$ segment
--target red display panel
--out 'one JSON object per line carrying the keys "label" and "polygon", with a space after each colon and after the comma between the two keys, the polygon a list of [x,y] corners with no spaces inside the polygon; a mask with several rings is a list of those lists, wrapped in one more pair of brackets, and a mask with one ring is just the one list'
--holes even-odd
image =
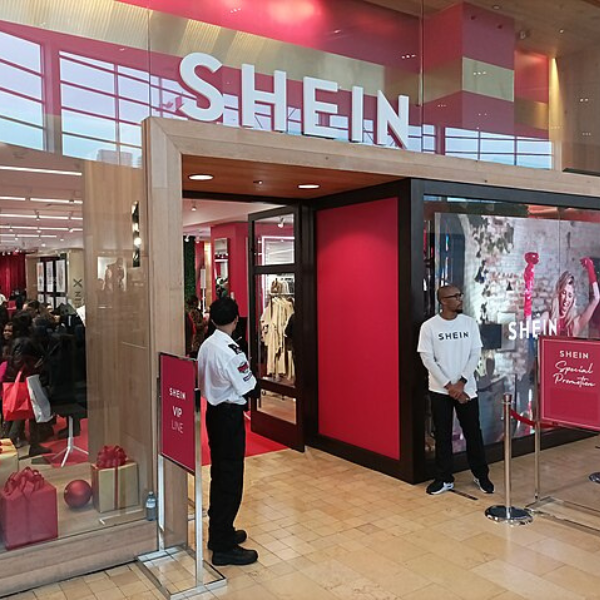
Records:
{"label": "red display panel", "polygon": [[195,472],[195,405],[196,365],[195,361],[165,354],[160,354],[161,417],[161,454],[191,472]]}
{"label": "red display panel", "polygon": [[396,459],[400,457],[399,414],[398,279],[398,216],[396,198],[317,211],[317,281],[319,434]]}
{"label": "red display panel", "polygon": [[542,421],[600,431],[600,341],[571,338],[551,337],[542,337],[539,342],[540,354],[540,416]]}

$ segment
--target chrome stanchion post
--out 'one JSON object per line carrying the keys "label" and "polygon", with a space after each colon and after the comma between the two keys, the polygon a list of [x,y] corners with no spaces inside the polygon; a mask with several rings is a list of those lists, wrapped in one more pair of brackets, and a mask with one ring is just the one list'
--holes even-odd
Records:
{"label": "chrome stanchion post", "polygon": [[511,417],[510,412],[512,404],[512,395],[507,393],[503,397],[504,430],[504,453],[505,485],[505,505],[494,505],[485,510],[485,514],[488,518],[497,522],[505,522],[510,524],[519,525],[531,523],[533,519],[530,513],[525,509],[517,508],[512,506],[511,497],[511,480],[510,465],[512,454],[512,442],[510,426],[511,424]]}
{"label": "chrome stanchion post", "polygon": [[534,366],[534,387],[533,391],[534,431],[534,485],[535,483],[534,498],[535,502],[539,501],[541,494],[541,430],[540,409],[539,384],[539,377],[538,362],[536,359]]}

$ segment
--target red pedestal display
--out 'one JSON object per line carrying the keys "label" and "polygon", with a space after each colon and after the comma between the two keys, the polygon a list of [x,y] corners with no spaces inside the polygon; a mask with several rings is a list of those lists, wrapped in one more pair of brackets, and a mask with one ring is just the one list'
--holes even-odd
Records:
{"label": "red pedestal display", "polygon": [[10,550],[31,544],[58,538],[57,489],[47,482],[39,472],[28,467],[22,471],[12,474],[0,492],[0,527],[6,548]]}

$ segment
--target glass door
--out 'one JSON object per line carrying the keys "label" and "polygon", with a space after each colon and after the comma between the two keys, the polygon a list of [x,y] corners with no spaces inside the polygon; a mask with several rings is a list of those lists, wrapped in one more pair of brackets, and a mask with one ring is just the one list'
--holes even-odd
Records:
{"label": "glass door", "polygon": [[304,451],[302,409],[301,376],[302,372],[301,345],[302,306],[300,256],[300,228],[299,209],[295,207],[286,207],[254,214],[249,216],[250,324],[250,351],[252,368],[261,386],[260,398],[252,401],[251,410],[252,431],[298,450]]}

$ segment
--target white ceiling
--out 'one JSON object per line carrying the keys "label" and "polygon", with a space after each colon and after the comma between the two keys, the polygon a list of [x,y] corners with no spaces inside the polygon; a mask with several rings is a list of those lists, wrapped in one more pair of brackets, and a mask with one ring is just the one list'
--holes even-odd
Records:
{"label": "white ceiling", "polygon": [[83,181],[81,163],[77,160],[0,143],[0,251],[61,249],[83,247],[82,196]]}
{"label": "white ceiling", "polygon": [[[205,200],[193,200],[183,199],[183,232],[187,235],[191,235],[206,239],[210,239],[210,227],[218,224],[234,222],[245,222],[250,214],[273,209],[281,206],[275,204]],[[195,212],[191,209],[195,207]]]}

